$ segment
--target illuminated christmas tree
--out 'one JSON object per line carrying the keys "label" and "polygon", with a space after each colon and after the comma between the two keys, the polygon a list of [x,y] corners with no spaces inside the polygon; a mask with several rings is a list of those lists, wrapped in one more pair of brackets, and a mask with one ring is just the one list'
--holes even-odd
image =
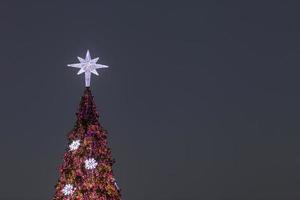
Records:
{"label": "illuminated christmas tree", "polygon": [[114,164],[114,160],[111,155],[111,151],[108,146],[107,137],[107,131],[103,129],[98,120],[99,116],[93,98],[90,88],[90,81],[91,73],[98,75],[96,69],[108,67],[104,65],[96,64],[99,58],[91,59],[88,51],[85,59],[79,58],[80,63],[68,65],[70,66],[80,68],[80,70],[78,74],[85,73],[86,87],[80,103],[78,112],[76,113],[77,117],[76,123],[72,131],[68,134],[69,144],[64,156],[64,161],[60,169],[60,177],[58,182],[56,185],[56,191],[53,200],[121,200],[121,194],[113,174],[112,165]]}

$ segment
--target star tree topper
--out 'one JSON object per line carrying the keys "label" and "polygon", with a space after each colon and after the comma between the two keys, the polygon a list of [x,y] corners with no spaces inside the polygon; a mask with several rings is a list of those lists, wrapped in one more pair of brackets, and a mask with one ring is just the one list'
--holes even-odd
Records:
{"label": "star tree topper", "polygon": [[85,73],[85,85],[86,87],[90,87],[90,85],[91,73],[92,73],[98,76],[99,75],[96,69],[103,68],[108,68],[108,66],[100,64],[97,64],[99,57],[92,59],[91,58],[89,51],[88,49],[86,55],[85,59],[81,58],[82,57],[77,57],[80,62],[81,63],[69,64],[68,65],[69,67],[80,68],[79,72],[77,74],[79,75],[83,73]]}

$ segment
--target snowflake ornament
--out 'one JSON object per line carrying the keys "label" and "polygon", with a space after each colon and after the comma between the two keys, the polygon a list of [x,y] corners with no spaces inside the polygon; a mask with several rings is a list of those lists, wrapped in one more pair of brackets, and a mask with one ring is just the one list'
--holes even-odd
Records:
{"label": "snowflake ornament", "polygon": [[62,190],[63,194],[66,196],[73,194],[73,193],[75,189],[72,184],[66,184]]}
{"label": "snowflake ornament", "polygon": [[80,140],[76,140],[74,141],[69,145],[70,151],[73,151],[78,149],[80,145]]}
{"label": "snowflake ornament", "polygon": [[90,159],[85,160],[85,168],[89,170],[91,169],[95,169],[98,164],[96,160],[94,158],[90,158]]}

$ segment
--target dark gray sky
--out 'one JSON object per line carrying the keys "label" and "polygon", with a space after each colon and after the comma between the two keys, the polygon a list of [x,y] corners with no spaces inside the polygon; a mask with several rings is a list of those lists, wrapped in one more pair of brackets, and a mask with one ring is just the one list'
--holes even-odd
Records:
{"label": "dark gray sky", "polygon": [[109,132],[109,142],[117,162],[114,169],[125,200],[295,200],[300,198],[300,95],[299,91],[300,59],[300,4],[295,1],[218,1],[104,1],[100,0],[46,1],[10,1],[0,1],[1,99],[0,103],[1,137],[0,143],[1,159],[1,177],[0,186],[1,200],[32,200],[51,199],[58,176],[58,170],[67,144],[66,135],[75,123],[75,115],[84,87],[83,76],[76,76],[77,70],[65,66],[76,61],[76,56],[83,56],[88,48],[93,56],[99,56],[101,63],[109,65],[109,69],[102,70],[99,78],[92,77],[92,89],[101,117],[101,123]]}

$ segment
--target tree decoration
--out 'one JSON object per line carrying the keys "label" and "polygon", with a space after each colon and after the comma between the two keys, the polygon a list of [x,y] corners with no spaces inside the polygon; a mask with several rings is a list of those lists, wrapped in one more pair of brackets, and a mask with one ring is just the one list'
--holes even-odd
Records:
{"label": "tree decoration", "polygon": [[97,64],[98,59],[99,59],[98,57],[93,59],[91,59],[91,57],[88,49],[86,55],[85,59],[81,58],[82,57],[77,57],[80,62],[81,63],[71,64],[68,65],[69,67],[80,68],[79,72],[77,74],[79,75],[83,73],[85,73],[85,85],[86,87],[90,87],[90,83],[91,73],[92,73],[98,76],[99,75],[96,69],[103,68],[108,68],[108,66],[100,64]]}
{"label": "tree decoration", "polygon": [[114,182],[115,185],[118,190],[119,190],[119,186],[118,186],[117,182]]}
{"label": "tree decoration", "polygon": [[72,142],[69,146],[70,151],[73,151],[78,149],[80,145],[80,140],[76,140],[72,141]]}
{"label": "tree decoration", "polygon": [[[69,141],[69,150],[65,152],[62,164],[59,171],[60,173],[59,179],[55,187],[56,191],[52,200],[121,200],[121,195],[120,190],[116,184],[112,167],[115,162],[111,155],[111,151],[108,145],[107,136],[107,132],[100,124],[98,119],[99,117],[89,84],[90,79],[86,77],[86,87],[83,95],[81,99],[78,111],[76,114],[77,118],[74,128],[69,133],[67,137]],[[95,73],[95,69],[104,67],[94,63],[96,63],[99,58],[91,59],[88,51],[85,59],[79,58],[80,62],[79,64],[73,64],[72,67],[80,67],[86,74]]]}
{"label": "tree decoration", "polygon": [[74,189],[73,185],[69,184],[67,184],[67,186],[66,184],[62,190],[63,194],[66,196],[73,194],[74,190]]}
{"label": "tree decoration", "polygon": [[88,169],[95,169],[98,164],[96,160],[94,158],[90,158],[90,159],[85,160],[85,168]]}

